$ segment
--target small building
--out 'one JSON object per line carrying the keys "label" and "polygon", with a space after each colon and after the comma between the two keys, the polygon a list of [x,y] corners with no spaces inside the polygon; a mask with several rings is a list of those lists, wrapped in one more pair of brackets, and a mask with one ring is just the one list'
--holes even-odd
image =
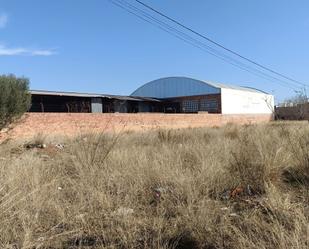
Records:
{"label": "small building", "polygon": [[273,114],[274,108],[274,97],[267,93],[253,88],[233,86],[205,81],[184,77],[168,77],[155,80],[143,85],[137,89],[129,96],[67,92],[45,91],[35,90],[31,91],[32,101],[30,112],[75,112],[110,113],[117,112],[126,113],[149,112],[178,113],[195,113],[202,112],[228,114]]}

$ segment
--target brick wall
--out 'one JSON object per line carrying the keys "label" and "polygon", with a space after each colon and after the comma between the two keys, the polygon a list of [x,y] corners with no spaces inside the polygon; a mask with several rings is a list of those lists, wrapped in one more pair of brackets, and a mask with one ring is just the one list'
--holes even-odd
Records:
{"label": "brick wall", "polygon": [[116,132],[128,130],[148,130],[160,128],[177,128],[213,126],[220,126],[230,122],[241,124],[267,122],[272,119],[271,115],[233,115],[211,114],[204,113],[196,114],[173,114],[145,113],[129,114],[115,113],[111,114],[79,113],[27,113],[12,129],[7,132],[0,133],[0,140],[8,137],[15,138],[26,138],[31,137],[38,133],[49,135],[63,135],[72,136],[87,132],[101,132],[103,131]]}

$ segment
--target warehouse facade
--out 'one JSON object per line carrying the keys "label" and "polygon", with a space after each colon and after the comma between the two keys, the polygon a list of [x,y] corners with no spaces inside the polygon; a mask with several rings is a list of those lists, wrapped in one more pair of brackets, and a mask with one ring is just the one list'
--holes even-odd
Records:
{"label": "warehouse facade", "polygon": [[125,96],[102,94],[88,94],[68,92],[31,91],[32,97],[32,104],[30,112],[84,112],[107,113],[119,112],[124,113],[149,112],[174,113],[193,113],[204,112],[222,114],[272,114],[274,109],[274,97],[271,95],[259,90],[247,87],[241,87],[203,81],[185,77],[169,77],[152,81],[143,85],[137,89],[129,96]]}
{"label": "warehouse facade", "polygon": [[132,93],[131,96],[149,97],[161,99],[177,104],[175,112],[188,113],[205,112],[227,114],[272,114],[274,110],[274,96],[260,90],[252,88],[227,85],[219,83],[208,82],[185,77],[169,77],[152,81],[142,86]]}

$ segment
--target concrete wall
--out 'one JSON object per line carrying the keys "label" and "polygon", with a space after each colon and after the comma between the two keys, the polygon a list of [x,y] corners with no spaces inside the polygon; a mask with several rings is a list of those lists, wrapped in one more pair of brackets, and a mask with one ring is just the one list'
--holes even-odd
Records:
{"label": "concrete wall", "polygon": [[246,91],[233,89],[221,88],[221,102],[222,114],[272,114],[274,109],[274,97],[271,95],[262,93]]}
{"label": "concrete wall", "polygon": [[39,133],[49,136],[60,135],[72,136],[79,135],[83,133],[98,132],[119,132],[129,130],[142,131],[147,130],[151,130],[159,128],[176,128],[199,127],[207,127],[220,126],[230,122],[240,124],[245,124],[267,122],[272,119],[272,115],[232,115],[210,114],[203,113],[201,114],[170,114],[148,113],[127,114],[123,113],[112,114],[108,113],[97,114],[93,113],[27,113],[12,129],[7,132],[0,132],[0,140],[10,137],[14,139],[18,138],[27,138],[32,137]]}

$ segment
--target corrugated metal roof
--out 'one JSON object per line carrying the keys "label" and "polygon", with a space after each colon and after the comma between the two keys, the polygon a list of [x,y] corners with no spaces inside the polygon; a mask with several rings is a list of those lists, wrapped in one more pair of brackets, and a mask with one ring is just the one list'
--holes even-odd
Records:
{"label": "corrugated metal roof", "polygon": [[30,93],[33,95],[43,95],[60,96],[64,96],[81,97],[100,97],[100,94],[85,93],[71,92],[62,92],[56,91],[38,90],[30,90]]}
{"label": "corrugated metal roof", "polygon": [[170,98],[184,96],[190,96],[206,94],[213,94],[220,93],[222,89],[231,89],[258,93],[267,94],[267,93],[257,89],[249,87],[242,86],[238,86],[225,84],[208,81],[203,81],[187,77],[180,77],[177,76],[173,77],[166,77],[151,81],[141,86],[134,91],[130,96],[139,96],[157,98]]}
{"label": "corrugated metal roof", "polygon": [[206,83],[206,82],[201,81],[185,77],[167,77],[165,78],[161,78],[147,83],[141,86],[134,91],[131,95],[132,96],[156,98],[160,98],[160,99],[177,97],[188,96],[192,96],[204,94],[220,94],[220,88],[215,87]]}
{"label": "corrugated metal roof", "polygon": [[128,101],[149,101],[160,102],[160,100],[158,99],[153,98],[137,97],[126,96],[118,95],[102,94],[88,93],[68,92],[53,91],[41,90],[30,90],[30,93],[33,95],[42,95],[57,96],[61,96],[80,97],[97,97],[113,99]]}
{"label": "corrugated metal roof", "polygon": [[254,92],[269,94],[266,92],[252,87],[242,86],[238,86],[226,84],[213,82],[209,81],[202,81],[205,82],[207,84],[217,88],[224,88],[229,89],[240,90]]}

